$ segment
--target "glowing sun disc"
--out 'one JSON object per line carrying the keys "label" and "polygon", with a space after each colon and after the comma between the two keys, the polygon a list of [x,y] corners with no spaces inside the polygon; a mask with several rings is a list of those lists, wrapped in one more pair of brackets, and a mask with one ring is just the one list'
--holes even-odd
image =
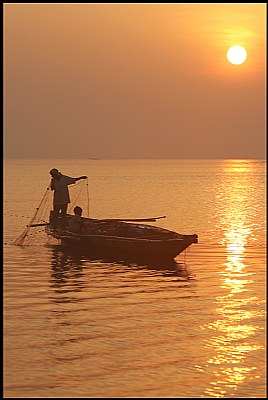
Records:
{"label": "glowing sun disc", "polygon": [[227,52],[227,58],[230,63],[237,65],[244,63],[247,57],[247,53],[245,48],[241,46],[232,46]]}

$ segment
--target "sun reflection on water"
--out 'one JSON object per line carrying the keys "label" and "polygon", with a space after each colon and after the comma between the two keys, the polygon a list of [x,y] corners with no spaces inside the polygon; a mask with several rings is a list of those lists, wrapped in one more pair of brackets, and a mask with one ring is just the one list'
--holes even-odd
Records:
{"label": "sun reflection on water", "polygon": [[[256,317],[263,317],[263,312],[256,311],[254,306],[260,303],[258,297],[250,295],[255,273],[249,271],[245,256],[247,241],[254,236],[249,223],[249,208],[246,203],[249,195],[247,184],[247,174],[250,170],[250,166],[244,167],[240,163],[229,161],[225,167],[228,173],[242,173],[242,179],[228,179],[223,183],[219,193],[219,205],[221,225],[223,232],[223,239],[221,244],[225,249],[225,260],[220,271],[220,292],[225,293],[219,295],[216,299],[215,312],[219,319],[200,328],[212,331],[212,335],[206,342],[206,348],[210,349],[214,355],[208,359],[206,367],[212,369],[213,380],[205,391],[205,396],[216,397],[224,397],[233,396],[239,385],[248,379],[258,379],[255,366],[250,365],[247,359],[250,353],[257,350],[263,349],[263,346],[252,344],[252,339],[249,344],[248,339],[255,335],[260,329],[255,322]],[[204,368],[196,366],[201,372]]]}

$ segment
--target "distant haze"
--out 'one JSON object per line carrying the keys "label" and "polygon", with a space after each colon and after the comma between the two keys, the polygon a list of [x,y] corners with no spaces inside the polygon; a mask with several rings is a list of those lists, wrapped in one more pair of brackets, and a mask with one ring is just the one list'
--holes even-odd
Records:
{"label": "distant haze", "polygon": [[[9,158],[210,158],[244,158],[265,159],[266,111],[266,3],[163,4],[87,4],[5,3],[4,8],[4,157]],[[249,54],[245,64],[233,65],[226,58],[227,49],[236,44],[244,46]]]}

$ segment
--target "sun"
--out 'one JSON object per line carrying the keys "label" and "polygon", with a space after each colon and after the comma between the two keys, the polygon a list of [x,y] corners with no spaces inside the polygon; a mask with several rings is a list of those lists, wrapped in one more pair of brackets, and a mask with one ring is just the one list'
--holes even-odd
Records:
{"label": "sun", "polygon": [[227,58],[230,63],[237,65],[241,64],[245,62],[247,58],[247,52],[245,48],[241,46],[236,45],[229,48],[227,52]]}

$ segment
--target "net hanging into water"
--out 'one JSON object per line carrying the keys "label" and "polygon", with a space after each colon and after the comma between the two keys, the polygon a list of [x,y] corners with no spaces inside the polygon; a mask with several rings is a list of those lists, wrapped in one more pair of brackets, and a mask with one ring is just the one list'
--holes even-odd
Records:
{"label": "net hanging into water", "polygon": [[[57,240],[46,234],[46,227],[49,221],[50,212],[53,208],[53,193],[50,188],[50,186],[48,186],[33,216],[22,233],[12,244],[23,246],[42,244],[48,245],[57,243]],[[88,179],[78,181],[74,184],[69,186],[70,199],[71,201],[68,206],[67,214],[73,214],[74,207],[79,205],[83,210],[83,215],[89,218],[89,202],[88,183]]]}

